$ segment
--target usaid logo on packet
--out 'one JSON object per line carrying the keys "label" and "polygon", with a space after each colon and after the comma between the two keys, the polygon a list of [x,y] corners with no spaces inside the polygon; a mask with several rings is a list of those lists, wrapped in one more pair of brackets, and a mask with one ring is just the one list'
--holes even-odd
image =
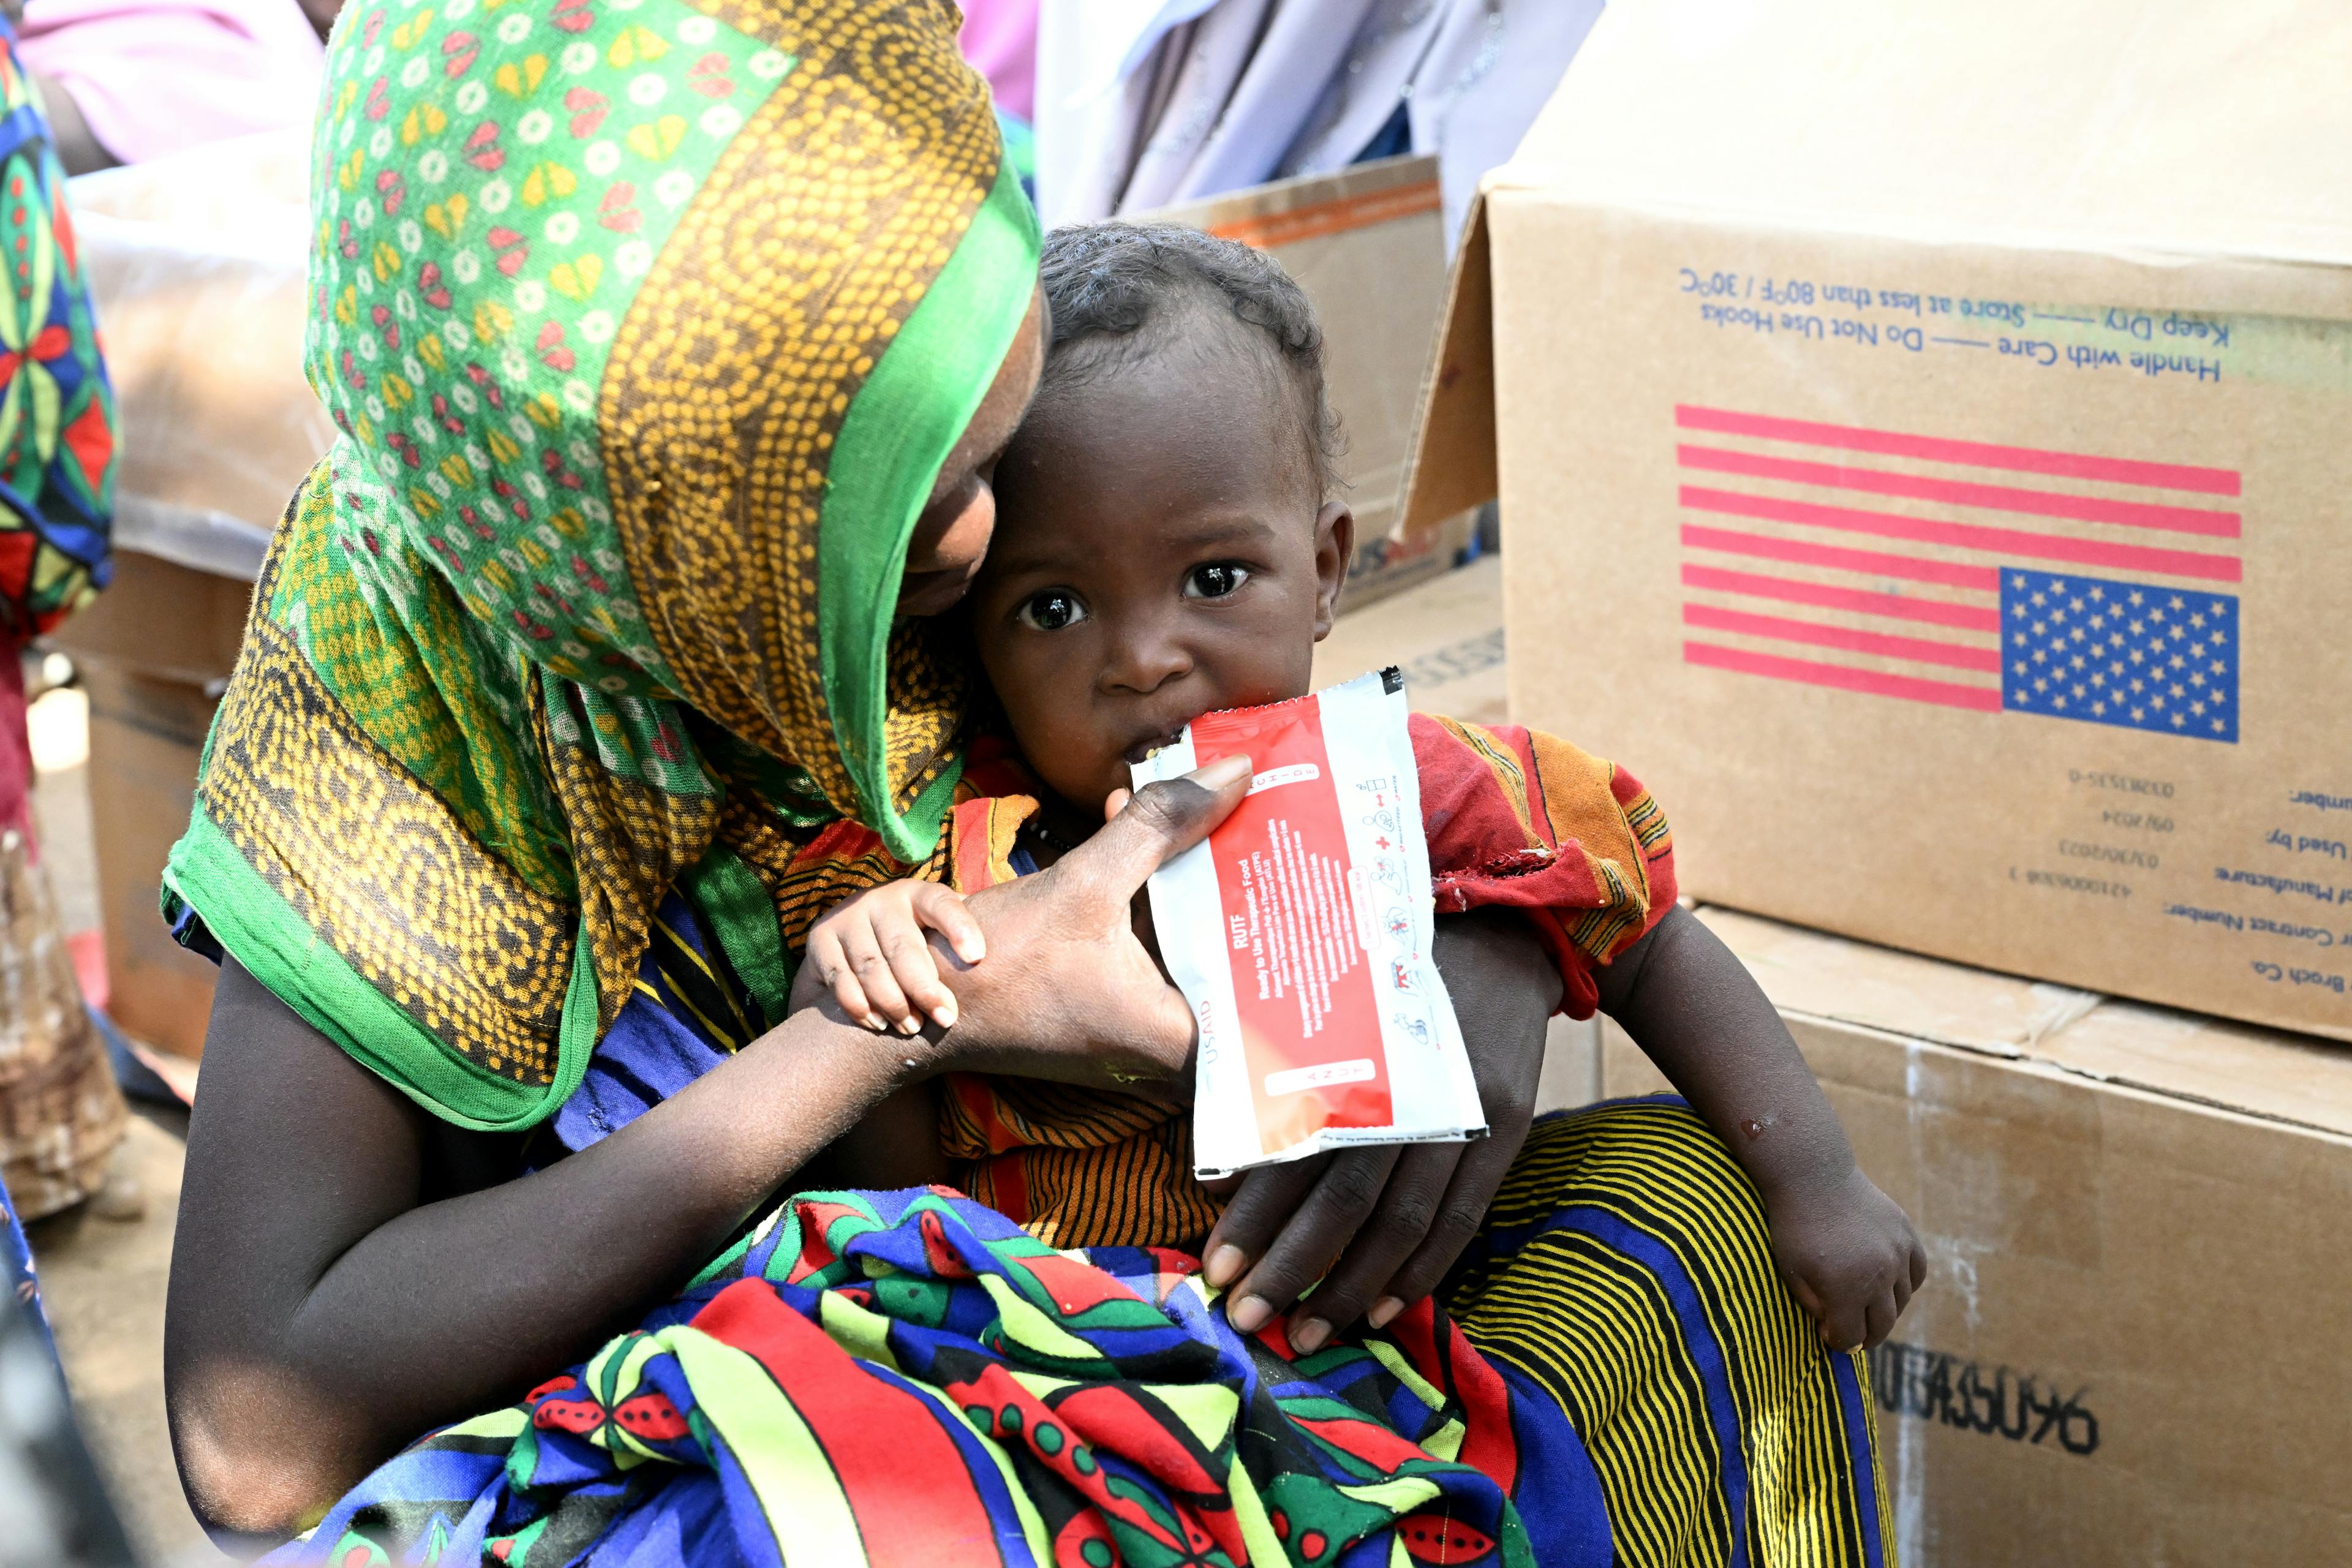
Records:
{"label": "usaid logo on packet", "polygon": [[1311,782],[1322,777],[1321,771],[1314,763],[1301,763],[1274,768],[1253,775],[1247,795],[1252,796],[1286,784]]}

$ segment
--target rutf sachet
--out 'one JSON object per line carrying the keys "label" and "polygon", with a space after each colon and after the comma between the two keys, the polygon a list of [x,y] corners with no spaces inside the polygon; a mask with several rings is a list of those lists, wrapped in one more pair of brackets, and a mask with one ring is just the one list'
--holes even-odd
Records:
{"label": "rutf sachet", "polygon": [[1132,772],[1138,788],[1236,753],[1252,759],[1249,795],[1207,841],[1168,863],[1150,879],[1150,907],[1163,963],[1193,1009],[1199,1032],[1194,1140],[1196,1172],[1205,1179],[1348,1145],[1459,1141],[1485,1134],[1486,1123],[1457,1021],[1432,954],[1434,909],[1402,674],[1392,668],[1282,703],[1206,714]]}

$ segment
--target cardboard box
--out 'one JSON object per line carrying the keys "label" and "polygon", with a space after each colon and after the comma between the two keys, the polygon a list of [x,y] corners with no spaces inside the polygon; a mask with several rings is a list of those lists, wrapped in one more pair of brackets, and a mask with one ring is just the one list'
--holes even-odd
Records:
{"label": "cardboard box", "polygon": [[192,1059],[201,1055],[215,969],[174,943],[158,911],[160,877],[172,846],[186,828],[203,743],[239,647],[252,594],[251,581],[196,569],[134,547],[117,549],[112,584],[91,605],[62,625],[48,641],[73,658],[89,698],[88,784],[110,1015],[130,1035],[147,1044]]}
{"label": "cardboard box", "polygon": [[1181,223],[1265,249],[1280,260],[1316,307],[1325,335],[1328,392],[1348,441],[1341,467],[1357,522],[1358,551],[1341,611],[1352,611],[1450,569],[1471,536],[1472,520],[1459,508],[1407,535],[1401,528],[1398,503],[1423,369],[1445,290],[1446,268],[1437,158],[1423,154],[1375,161],[1329,174],[1276,182],[1201,202],[1138,216],[1138,220]]}
{"label": "cardboard box", "polygon": [[219,691],[235,662],[262,552],[289,496],[334,435],[301,374],[301,340],[306,318],[308,128],[208,146],[200,153],[105,172],[71,182],[78,240],[103,332],[121,421],[113,577],[107,590],[48,639],[76,659],[90,698],[89,784],[110,1013],[131,1036],[188,1058],[201,1054],[215,970],[173,943],[157,911],[160,871],[188,819],[199,757]]}
{"label": "cardboard box", "polygon": [[1627,763],[1656,792],[1676,830],[1684,889],[1696,896],[1920,952],[2242,1018],[2352,1039],[2352,543],[2342,523],[2352,452],[2352,184],[2314,174],[2308,149],[2352,145],[2352,9],[2317,0],[2042,5],[2028,0],[1764,0],[1732,7],[1663,3],[1609,10],[1512,165],[1492,177],[1465,237],[1410,485],[1409,523],[1502,494],[1514,717]]}
{"label": "cardboard box", "polygon": [[1488,556],[1434,579],[1406,586],[1364,614],[1342,616],[1316,651],[1311,681],[1319,689],[1394,664],[1404,672],[1411,708],[1486,724],[1504,722],[1506,648],[1502,616],[1502,571],[1500,558]]}
{"label": "cardboard box", "polygon": [[[1881,1448],[1903,1562],[1916,1568],[2000,1568],[2036,1563],[2079,1568],[2214,1568],[2344,1562],[2352,1547],[2352,1367],[2340,1347],[2352,1237],[2352,1053],[2309,1040],[1958,967],[1726,911],[1703,911],[1779,1005],[1874,1180],[1911,1214],[1930,1256],[1931,1279],[1872,1361]],[[1605,1032],[1603,1091],[1613,1098],[1664,1087],[1654,1069],[1612,1025]]]}
{"label": "cardboard box", "polygon": [[177,946],[158,911],[160,878],[171,847],[187,826],[201,751],[218,700],[201,685],[151,678],[100,660],[81,666],[89,700],[89,785],[111,1016],[132,1037],[190,1059],[201,1057],[216,971],[211,963]]}

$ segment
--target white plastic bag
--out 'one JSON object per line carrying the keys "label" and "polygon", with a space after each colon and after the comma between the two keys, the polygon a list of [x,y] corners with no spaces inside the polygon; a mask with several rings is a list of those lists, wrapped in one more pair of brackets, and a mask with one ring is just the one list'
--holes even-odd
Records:
{"label": "white plastic bag", "polygon": [[1485,1120],[1456,1019],[1431,953],[1433,917],[1429,865],[1402,677],[1392,668],[1281,704],[1203,715],[1164,750],[1132,769],[1137,787],[1239,752],[1253,759],[1250,795],[1206,842],[1162,867],[1149,886],[1161,959],[1193,1008],[1199,1031],[1194,1146],[1197,1173],[1206,1179],[1349,1145],[1458,1141],[1485,1134]]}

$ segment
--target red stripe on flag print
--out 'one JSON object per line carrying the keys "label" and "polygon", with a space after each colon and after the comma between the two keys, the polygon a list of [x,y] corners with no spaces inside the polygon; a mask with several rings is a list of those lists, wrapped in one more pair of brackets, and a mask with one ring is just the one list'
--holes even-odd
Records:
{"label": "red stripe on flag print", "polygon": [[1998,570],[1781,539],[1696,524],[1685,524],[1681,531],[1685,546],[1789,563],[1935,583],[1990,592],[1998,589]]}
{"label": "red stripe on flag print", "polygon": [[1803,683],[1982,711],[2000,711],[2002,694],[1998,687],[1979,687],[1918,679],[1852,667],[1802,660],[1696,642],[1684,643],[1685,662]]}
{"label": "red stripe on flag print", "polygon": [[2240,537],[2242,521],[2237,513],[1939,479],[1684,444],[1677,447],[1678,463],[1684,468],[1869,493],[1894,498],[1931,500],[1976,509],[2121,525],[2229,539]]}
{"label": "red stripe on flag print", "polygon": [[[2242,483],[2236,470],[2024,448],[1678,405],[1676,426],[1726,437],[1724,446],[1676,444],[1677,465],[1689,476],[1723,475],[1734,484],[1678,484],[1685,662],[1722,671],[1988,713],[2003,709],[2006,675],[2027,680],[2037,659],[2024,643],[2050,627],[2006,625],[2005,589],[2054,563],[2116,573],[2114,591],[2240,582],[2243,564],[2231,543],[2242,529],[2239,514],[2114,493],[2115,488],[2236,497]],[[1863,468],[1780,455],[1773,443],[1874,452],[1906,466]],[[2048,489],[1985,484],[1935,469],[2029,471],[2054,481]],[[1901,512],[1842,504],[1858,489],[1908,502]],[[2213,541],[2213,549],[2171,549],[2150,535],[2194,533]],[[2013,512],[2025,526],[2002,526],[1983,518],[1987,510]],[[1838,536],[1865,536],[1880,548],[1853,548]],[[2084,578],[2090,599],[2103,579]]]}
{"label": "red stripe on flag print", "polygon": [[1999,609],[1823,584],[1686,563],[1681,571],[1685,587],[1712,589],[1834,609],[1847,610],[1985,632],[1999,631]]}
{"label": "red stripe on flag print", "polygon": [[1738,633],[1937,664],[1951,668],[1999,674],[2002,657],[1997,647],[1979,647],[1830,626],[1688,603],[1684,605],[1684,623],[1695,628]]}
{"label": "red stripe on flag print", "polygon": [[1923,436],[1683,405],[1675,408],[1675,423],[1682,428],[1949,464],[2231,497],[2241,495],[2242,479],[2237,470],[2165,462],[2110,458]]}
{"label": "red stripe on flag print", "polygon": [[1689,509],[1765,521],[1801,523],[1924,543],[1954,546],[2009,559],[2044,560],[2221,582],[2239,582],[2242,570],[2238,557],[2088,540],[2033,531],[1953,522],[1685,485],[1681,489],[1681,504]]}

